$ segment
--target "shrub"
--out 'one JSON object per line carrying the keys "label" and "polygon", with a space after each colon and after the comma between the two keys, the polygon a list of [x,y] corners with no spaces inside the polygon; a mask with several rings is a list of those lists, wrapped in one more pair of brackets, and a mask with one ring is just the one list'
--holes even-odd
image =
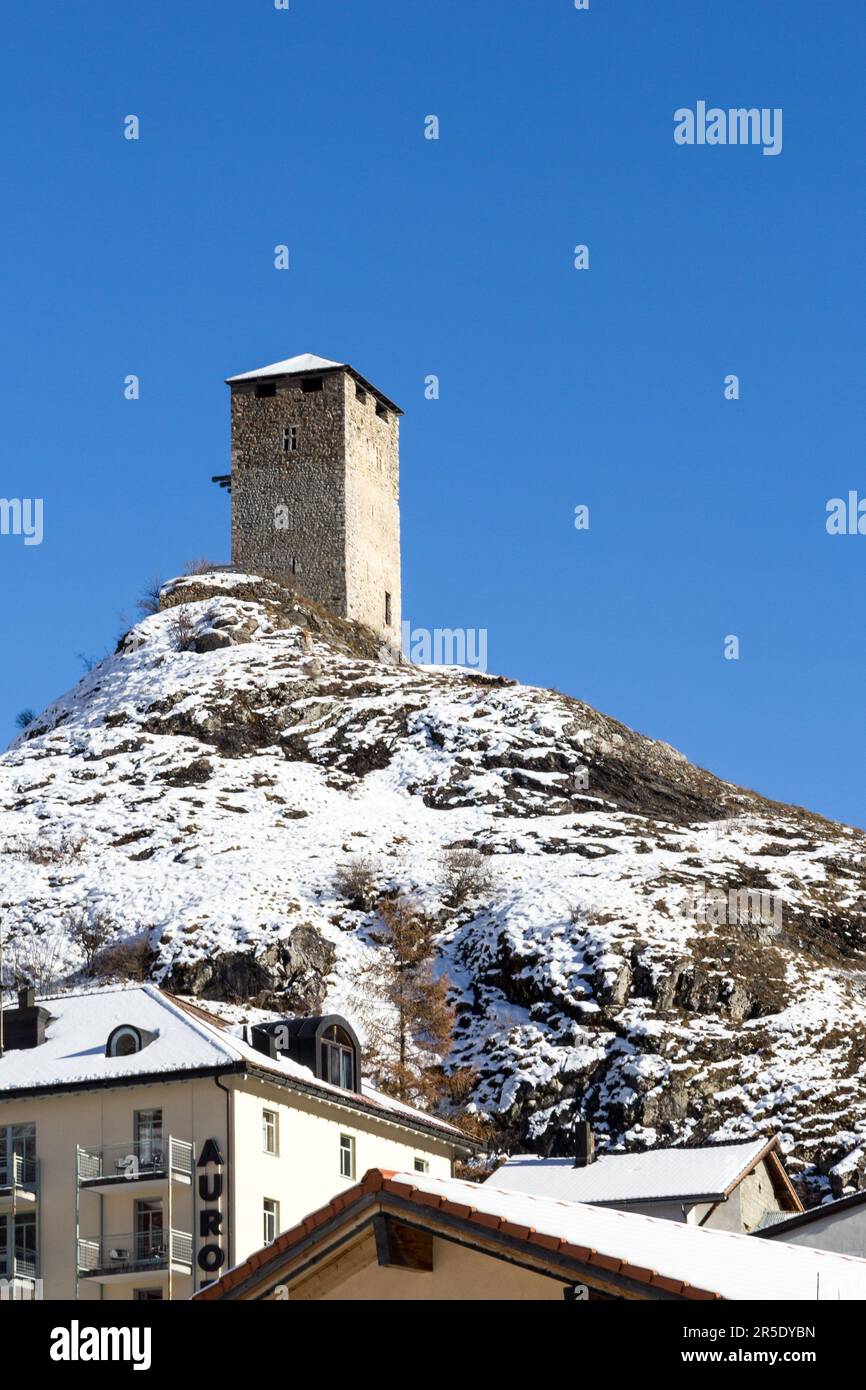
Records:
{"label": "shrub", "polygon": [[493,884],[493,877],[489,863],[481,853],[471,848],[454,848],[444,852],[442,856],[442,865],[447,893],[453,906],[458,908],[471,898],[477,898],[488,892]]}
{"label": "shrub", "polygon": [[78,946],[84,957],[86,972],[91,975],[96,973],[95,963],[98,955],[116,929],[114,921],[107,912],[101,909],[83,911],[73,917],[67,919],[67,931],[72,942]]}
{"label": "shrub", "polygon": [[140,936],[131,938],[103,947],[94,958],[92,973],[104,977],[118,978],[141,982],[147,979],[154,954],[149,947],[147,933]]}
{"label": "shrub", "polygon": [[335,879],[338,893],[353,905],[366,912],[371,911],[377,896],[377,885],[382,873],[380,862],[371,856],[358,854],[338,866]]}
{"label": "shrub", "polygon": [[75,858],[80,854],[86,842],[83,837],[77,836],[62,835],[57,839],[52,841],[48,840],[38,840],[26,847],[22,853],[33,863],[41,865],[47,865],[63,863]]}
{"label": "shrub", "polygon": [[169,626],[169,635],[175,650],[179,652],[184,652],[192,650],[195,636],[195,624],[190,615],[187,607],[179,606],[173,612]]}

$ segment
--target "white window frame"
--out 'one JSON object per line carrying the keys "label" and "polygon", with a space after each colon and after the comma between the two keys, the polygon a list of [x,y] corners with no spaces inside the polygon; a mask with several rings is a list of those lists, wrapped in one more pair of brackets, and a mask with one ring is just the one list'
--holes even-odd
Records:
{"label": "white window frame", "polygon": [[429,1160],[421,1156],[414,1156],[414,1171],[420,1174],[429,1174]]}
{"label": "white window frame", "polygon": [[278,1199],[264,1198],[262,1210],[263,1220],[263,1242],[266,1246],[272,1244],[280,1233],[280,1222],[279,1218],[280,1206]]}
{"label": "white window frame", "polygon": [[354,1181],[356,1172],[356,1142],[354,1136],[340,1133],[340,1176]]}
{"label": "white window frame", "polygon": [[279,1156],[279,1116],[277,1111],[263,1107],[262,1117],[263,1152],[270,1156]]}

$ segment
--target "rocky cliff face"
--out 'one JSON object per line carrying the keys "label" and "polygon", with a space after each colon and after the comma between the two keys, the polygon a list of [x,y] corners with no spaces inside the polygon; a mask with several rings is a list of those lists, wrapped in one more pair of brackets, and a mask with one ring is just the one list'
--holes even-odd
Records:
{"label": "rocky cliff face", "polygon": [[[81,970],[96,951],[104,968],[145,971],[184,993],[285,1009],[332,1008],[353,1015],[359,966],[369,957],[371,917],[338,886],[338,867],[359,857],[373,861],[378,892],[410,891],[439,922],[442,965],[452,982],[460,1020],[452,1063],[475,1071],[474,1105],[495,1118],[507,1144],[566,1152],[573,1117],[586,1113],[608,1146],[638,1146],[779,1132],[804,1185],[846,1190],[866,1184],[866,901],[862,834],[727,784],[576,700],[492,675],[394,664],[369,634],[256,577],[216,574],[175,581],[163,591],[162,611],[136,625],[110,657],[42,715],[0,758],[0,869],[9,961],[33,976]],[[477,850],[490,870],[490,883],[456,908],[443,867],[444,850]]]}

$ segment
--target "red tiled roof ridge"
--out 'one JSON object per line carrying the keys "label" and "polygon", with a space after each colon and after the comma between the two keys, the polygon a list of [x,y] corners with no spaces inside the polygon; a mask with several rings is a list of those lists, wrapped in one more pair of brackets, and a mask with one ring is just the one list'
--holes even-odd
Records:
{"label": "red tiled roof ridge", "polygon": [[[367,1171],[361,1181],[348,1191],[337,1196],[274,1241],[194,1296],[195,1300],[211,1300],[228,1291],[264,1265],[274,1261],[302,1239],[367,1196],[384,1191],[400,1196],[422,1199],[432,1195],[411,1181],[411,1175],[389,1170],[374,1168]],[[512,1234],[544,1249],[550,1249],[550,1242],[556,1242],[555,1249],[583,1263],[623,1275],[643,1284],[694,1299],[719,1300],[723,1297],[718,1291],[703,1289],[683,1281],[632,1265],[618,1256],[601,1254],[593,1247],[575,1246],[564,1238],[537,1232],[535,1228],[516,1224],[464,1204],[449,1201],[441,1195],[438,1200],[439,1210],[468,1217],[474,1224],[490,1226],[491,1217],[497,1221],[496,1229]],[[437,1182],[460,1183],[463,1187],[472,1185],[456,1179],[433,1179]],[[409,1178],[408,1182],[395,1180]]]}

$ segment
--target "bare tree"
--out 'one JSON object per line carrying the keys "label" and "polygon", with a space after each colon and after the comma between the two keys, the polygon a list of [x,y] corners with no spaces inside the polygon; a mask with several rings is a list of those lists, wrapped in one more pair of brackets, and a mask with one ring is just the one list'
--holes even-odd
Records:
{"label": "bare tree", "polygon": [[400,897],[379,903],[379,923],[370,936],[377,949],[374,959],[360,971],[361,982],[371,997],[372,1008],[360,1007],[367,1040],[367,1062],[379,1086],[403,1102],[437,1105],[448,1093],[441,1060],[451,1049],[455,1014],[448,1001],[448,982],[434,974],[435,926],[409,897]]}
{"label": "bare tree", "polygon": [[27,728],[34,722],[37,717],[35,711],[30,708],[22,709],[16,716],[15,721],[16,727],[22,730]]}
{"label": "bare tree", "polygon": [[42,993],[48,993],[57,987],[62,978],[61,962],[65,936],[59,928],[55,927],[44,931],[34,930],[25,935],[18,935],[11,943],[7,943],[4,954],[4,969],[12,986],[16,988],[31,985]]}
{"label": "bare tree", "polygon": [[137,609],[145,616],[156,614],[160,612],[160,593],[163,582],[160,576],[154,575],[146,584],[144,589],[136,604]]}

